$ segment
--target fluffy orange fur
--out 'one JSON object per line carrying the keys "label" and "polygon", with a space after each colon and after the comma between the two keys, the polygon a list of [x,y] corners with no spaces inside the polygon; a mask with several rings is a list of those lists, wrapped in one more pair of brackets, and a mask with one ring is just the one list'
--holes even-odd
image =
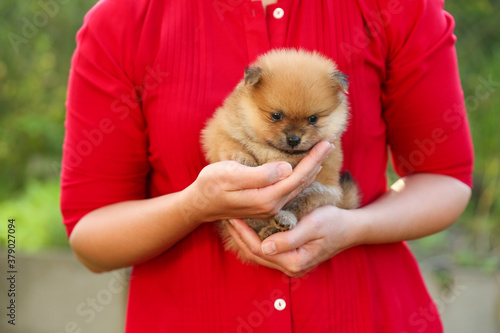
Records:
{"label": "fluffy orange fur", "polygon": [[[255,166],[274,161],[287,161],[294,167],[318,142],[327,140],[333,143],[336,148],[323,164],[323,169],[318,175],[315,182],[287,204],[280,212],[268,220],[249,219],[245,220],[259,235],[263,239],[276,232],[292,229],[300,218],[315,208],[325,205],[335,205],[348,210],[357,207],[359,200],[357,187],[349,176],[340,177],[343,155],[339,139],[346,128],[349,112],[348,102],[346,97],[348,86],[347,76],[340,72],[333,61],[317,53],[291,49],[272,50],[259,57],[245,72],[245,77],[225,100],[222,107],[218,108],[202,133],[202,144],[208,161],[212,163],[224,160],[234,160],[249,166]],[[222,222],[220,232],[227,249],[238,250]]]}

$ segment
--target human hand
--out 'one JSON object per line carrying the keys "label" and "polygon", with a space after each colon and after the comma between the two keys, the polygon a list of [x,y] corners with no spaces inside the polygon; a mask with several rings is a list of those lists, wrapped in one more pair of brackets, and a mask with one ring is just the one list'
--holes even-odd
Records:
{"label": "human hand", "polygon": [[247,260],[265,266],[279,270],[292,277],[299,277],[305,274],[318,265],[344,250],[362,243],[358,220],[356,216],[356,210],[345,210],[332,206],[323,206],[314,210],[302,218],[294,229],[274,234],[262,241],[254,231],[244,221],[237,219],[231,219],[227,229],[235,241],[236,245],[241,249]]}
{"label": "human hand", "polygon": [[314,181],[321,168],[321,164],[334,149],[333,145],[325,141],[317,144],[301,162],[297,165],[293,171],[289,163],[283,162],[274,162],[255,167],[248,167],[233,161],[224,161],[208,165],[200,173],[197,179],[184,191],[186,207],[182,207],[185,217],[199,221],[204,222],[233,218],[267,218],[274,215],[289,201]]}

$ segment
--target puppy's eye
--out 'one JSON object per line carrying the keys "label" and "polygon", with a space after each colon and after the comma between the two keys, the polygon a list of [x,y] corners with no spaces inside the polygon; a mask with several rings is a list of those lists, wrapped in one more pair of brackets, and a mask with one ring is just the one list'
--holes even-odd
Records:
{"label": "puppy's eye", "polygon": [[318,116],[310,116],[308,119],[309,124],[313,124],[312,125],[317,123],[318,119]]}
{"label": "puppy's eye", "polygon": [[271,116],[272,119],[276,121],[282,120],[283,118],[283,114],[281,113],[272,113]]}

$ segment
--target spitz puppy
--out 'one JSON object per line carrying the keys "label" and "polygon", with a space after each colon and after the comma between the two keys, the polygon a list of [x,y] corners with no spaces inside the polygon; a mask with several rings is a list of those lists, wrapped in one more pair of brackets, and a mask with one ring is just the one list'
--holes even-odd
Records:
{"label": "spitz puppy", "polygon": [[[211,163],[226,160],[233,160],[248,166],[256,166],[275,161],[286,161],[295,167],[317,143],[329,139],[336,147],[322,165],[322,169],[313,183],[287,204],[274,216],[267,220],[253,219],[245,219],[245,222],[257,232],[262,240],[276,232],[288,230],[294,227],[303,216],[319,206],[332,205],[347,209],[357,208],[359,201],[358,189],[348,172],[340,175],[343,157],[340,138],[346,127],[349,112],[347,99],[348,77],[339,71],[333,61],[315,52],[290,49],[272,50],[259,57],[245,72],[244,78],[216,111],[202,132],[202,144],[207,160]],[[226,248],[238,252],[235,244],[226,228],[225,221],[220,221],[219,230]]]}

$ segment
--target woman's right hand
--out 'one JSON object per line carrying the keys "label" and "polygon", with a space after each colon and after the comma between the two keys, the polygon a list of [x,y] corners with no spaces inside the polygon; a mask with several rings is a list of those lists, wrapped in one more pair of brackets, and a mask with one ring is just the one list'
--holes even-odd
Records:
{"label": "woman's right hand", "polygon": [[77,258],[95,273],[139,264],[158,256],[198,227],[201,223],[229,218],[266,217],[274,215],[279,209],[313,181],[320,170],[320,165],[334,148],[329,142],[321,142],[297,165],[293,173],[289,164],[284,162],[275,162],[257,167],[248,167],[233,161],[215,163],[204,168],[194,182],[184,190],[149,199],[124,201],[98,208],[83,216],[75,227],[70,237],[70,244]]}
{"label": "woman's right hand", "polygon": [[256,167],[248,167],[233,161],[224,161],[208,165],[200,173],[196,181],[183,191],[185,207],[182,207],[183,216],[186,221],[194,221],[206,222],[232,218],[266,218],[276,214],[285,204],[313,182],[321,169],[321,165],[335,147],[330,143],[325,141],[317,144],[301,162],[293,170],[288,162],[272,162]]}

